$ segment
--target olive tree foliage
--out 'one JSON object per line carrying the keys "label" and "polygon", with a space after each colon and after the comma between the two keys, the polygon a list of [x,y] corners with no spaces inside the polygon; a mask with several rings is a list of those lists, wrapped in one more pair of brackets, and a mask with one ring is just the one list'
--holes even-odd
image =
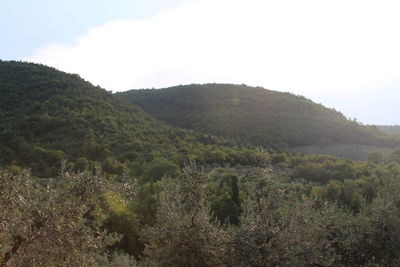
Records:
{"label": "olive tree foliage", "polygon": [[163,189],[160,194],[159,199],[159,205],[156,224],[144,230],[143,234],[146,245],[144,253],[146,260],[142,263],[146,266],[224,266],[228,261],[227,247],[230,239],[228,232],[217,224],[214,220],[209,207],[209,203],[205,200],[204,183],[208,178],[206,175],[198,171],[195,164],[193,163],[183,169],[183,175],[175,179],[167,179],[162,182]]}
{"label": "olive tree foliage", "polygon": [[371,203],[364,202],[359,211],[355,213],[351,210],[333,209],[321,218],[325,226],[326,237],[338,256],[336,260],[335,264],[341,266],[400,266],[400,184],[398,180],[387,179],[386,183],[376,198],[373,199]]}
{"label": "olive tree foliage", "polygon": [[243,189],[247,194],[247,198],[243,205],[243,213],[240,219],[240,226],[232,228],[231,259],[231,266],[333,266],[335,259],[335,255],[326,236],[324,217],[331,211],[327,208],[319,211],[314,210],[312,201],[305,199],[299,199],[295,196],[273,185],[268,170],[260,170],[254,177],[250,177],[248,181],[244,183]]}
{"label": "olive tree foliage", "polygon": [[357,217],[358,221],[362,221],[354,231],[357,235],[357,246],[353,246],[354,250],[343,253],[346,259],[352,264],[354,263],[359,265],[369,263],[373,263],[382,266],[400,266],[400,182],[397,180],[388,180],[385,187],[369,206],[364,206]]}
{"label": "olive tree foliage", "polygon": [[109,235],[102,229],[103,217],[99,202],[100,195],[110,189],[110,185],[100,172],[93,173],[88,171],[73,174],[63,167],[58,178],[39,181],[31,176],[30,171],[23,171],[17,174],[0,174],[0,266],[87,266],[94,263],[94,255],[104,252],[106,248],[117,240],[116,236]]}
{"label": "olive tree foliage", "polygon": [[291,190],[275,184],[268,172],[257,174],[242,183],[242,190],[246,192],[247,197],[242,204],[243,212],[240,218],[240,224],[232,229],[232,239],[230,247],[231,266],[399,266],[400,262],[400,183],[398,179],[387,179],[385,185],[378,195],[371,203],[363,202],[358,212],[343,208],[329,202],[321,203],[304,197],[300,197]]}
{"label": "olive tree foliage", "polygon": [[[238,225],[221,225],[215,221],[206,200],[208,196],[204,189],[208,177],[198,171],[194,164],[185,168],[183,177],[173,180],[163,180],[163,189],[160,195],[157,222],[142,233],[146,243],[143,265],[148,266],[334,266],[338,261],[338,257],[332,244],[330,235],[342,227],[348,218],[335,222],[338,217],[338,210],[334,205],[316,209],[314,201],[306,199],[299,199],[297,195],[287,192],[279,186],[274,185],[268,171],[263,169],[254,174],[242,179],[242,191],[247,195],[243,204],[243,211]],[[325,229],[331,224],[329,231]]]}
{"label": "olive tree foliage", "polygon": [[136,261],[134,257],[124,253],[115,252],[111,254],[104,253],[102,254],[98,254],[94,255],[94,257],[95,263],[90,265],[90,267],[134,267],[138,266]]}

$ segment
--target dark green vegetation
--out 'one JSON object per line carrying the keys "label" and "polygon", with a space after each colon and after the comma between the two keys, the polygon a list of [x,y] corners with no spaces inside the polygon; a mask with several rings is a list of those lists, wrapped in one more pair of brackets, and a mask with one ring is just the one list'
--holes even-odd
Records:
{"label": "dark green vegetation", "polygon": [[[306,99],[256,88],[219,85],[224,93],[237,92],[234,98],[223,104],[217,96],[210,103],[222,106],[215,110],[199,95],[199,104],[193,99],[187,102],[196,110],[210,108],[208,128],[203,129],[202,133],[173,127],[156,120],[136,106],[79,78],[41,65],[0,61],[0,266],[301,266],[400,266],[400,149],[372,152],[365,161],[356,161],[330,156],[310,156],[273,151],[271,147],[312,144],[312,137],[326,147],[349,140],[355,145],[388,146],[397,142],[392,136],[379,133],[376,128],[362,126],[346,119],[334,110],[329,110]],[[264,110],[260,102],[265,92],[278,102],[268,100],[271,121],[278,124],[264,124],[264,116],[255,116],[249,101],[253,101],[260,110]],[[220,133],[223,137],[214,137],[207,131],[225,119],[233,119],[224,124],[232,133]],[[242,130],[235,123],[256,127],[253,134],[248,128],[241,137],[233,135]],[[192,111],[182,123],[198,119]],[[287,109],[299,114],[295,119],[288,116]],[[261,136],[264,129],[270,131],[265,137]],[[266,147],[254,148],[254,144],[262,144]],[[253,92],[246,99],[244,91]],[[179,120],[178,114],[173,112],[171,116]],[[183,96],[192,91],[184,89]],[[225,139],[232,136],[237,140]]]}
{"label": "dark green vegetation", "polygon": [[205,163],[254,165],[264,159],[261,153],[243,148],[234,147],[228,141],[205,134],[196,133],[168,126],[152,118],[140,109],[112,94],[83,80],[76,75],[67,74],[48,67],[34,64],[13,62],[0,62],[0,166],[15,170],[19,166],[32,169],[33,174],[43,177],[50,177],[56,175],[60,162],[65,159],[74,164],[76,169],[81,169],[85,166],[100,165],[106,173],[118,175],[127,172],[148,179],[156,180],[182,167],[184,162],[190,159]]}
{"label": "dark green vegetation", "polygon": [[194,85],[180,86],[163,89],[133,90],[118,94],[139,106],[155,117],[176,126],[224,136],[233,138],[244,143],[277,148],[292,147],[315,145],[325,146],[333,144],[357,144],[387,147],[400,144],[399,139],[381,132],[375,126],[364,126],[347,119],[338,111],[326,108],[303,97],[269,90],[259,87],[250,87],[243,85],[219,84],[208,84],[206,85]]}

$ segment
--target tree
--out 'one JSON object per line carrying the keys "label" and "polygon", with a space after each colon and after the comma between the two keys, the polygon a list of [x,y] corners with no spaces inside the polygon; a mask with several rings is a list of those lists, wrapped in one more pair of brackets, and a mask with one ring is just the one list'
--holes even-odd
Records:
{"label": "tree", "polygon": [[122,235],[120,240],[111,246],[113,250],[121,250],[138,259],[145,246],[139,240],[139,234],[140,228],[138,216],[133,211],[132,203],[125,201],[121,194],[114,192],[106,192],[102,197],[102,206],[105,210],[107,218],[104,223],[104,225],[108,231]]}
{"label": "tree", "polygon": [[229,236],[227,232],[212,222],[212,217],[210,213],[208,205],[204,200],[202,185],[206,177],[197,171],[195,165],[184,168],[184,175],[176,180],[168,179],[163,182],[163,189],[160,194],[160,202],[158,210],[157,222],[151,227],[147,228],[144,232],[144,238],[146,243],[146,247],[144,253],[147,258],[146,264],[158,266],[224,266],[227,262],[227,245],[229,242]]}
{"label": "tree", "polygon": [[179,175],[179,167],[175,164],[164,158],[155,158],[154,160],[147,164],[145,169],[144,172],[142,180],[143,183],[150,182],[155,182],[159,180],[163,177],[165,176],[172,177]]}
{"label": "tree", "polygon": [[251,179],[245,187],[248,197],[243,204],[243,211],[238,227],[233,228],[233,239],[231,247],[231,266],[332,266],[335,260],[335,255],[326,236],[325,225],[323,221],[324,215],[314,209],[312,201],[305,199],[299,200],[293,195],[285,193],[273,184],[270,176],[266,173],[260,173]]}
{"label": "tree", "polygon": [[0,266],[86,266],[93,262],[93,254],[104,252],[105,248],[117,240],[115,236],[111,236],[102,230],[103,219],[99,204],[99,195],[110,190],[110,186],[103,176],[98,171],[94,174],[88,172],[72,173],[63,168],[58,178],[49,180],[37,180],[27,171],[23,171],[17,174],[0,174],[0,230]]}
{"label": "tree", "polygon": [[213,200],[211,206],[213,214],[221,223],[228,223],[236,225],[239,223],[239,218],[241,211],[241,201],[239,195],[238,177],[235,175],[229,175],[222,178],[218,187],[213,194]]}

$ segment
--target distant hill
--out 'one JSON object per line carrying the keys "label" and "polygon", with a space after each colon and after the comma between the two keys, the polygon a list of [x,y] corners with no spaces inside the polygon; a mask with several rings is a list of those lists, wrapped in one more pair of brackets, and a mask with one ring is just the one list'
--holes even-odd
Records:
{"label": "distant hill", "polygon": [[0,61],[0,167],[22,166],[31,168],[35,175],[46,177],[57,174],[61,159],[73,162],[75,166],[100,164],[107,173],[120,174],[127,170],[133,171],[135,175],[141,175],[144,164],[158,158],[163,158],[175,164],[181,165],[190,158],[208,163],[217,162],[221,165],[225,162],[235,163],[244,154],[254,155],[252,151],[241,148],[235,148],[223,139],[176,128],[156,120],[139,108],[103,89],[81,79],[78,75],[68,74],[46,66],[28,63]]}
{"label": "distant hill", "polygon": [[400,135],[400,125],[393,125],[389,126],[388,124],[388,126],[384,125],[379,125],[375,127],[379,128],[378,129],[385,133],[389,134],[393,134]]}
{"label": "distant hill", "polygon": [[194,85],[179,86],[163,89],[132,90],[117,94],[130,101],[155,117],[176,126],[234,138],[240,142],[266,146],[279,147],[289,146],[294,147],[316,145],[325,146],[335,144],[357,144],[387,147],[397,145],[398,141],[392,136],[383,133],[377,128],[373,126],[363,126],[354,121],[349,120],[342,114],[336,110],[327,108],[301,96],[269,90],[259,87],[251,87],[243,85],[221,84],[208,84],[202,85],[192,84]]}

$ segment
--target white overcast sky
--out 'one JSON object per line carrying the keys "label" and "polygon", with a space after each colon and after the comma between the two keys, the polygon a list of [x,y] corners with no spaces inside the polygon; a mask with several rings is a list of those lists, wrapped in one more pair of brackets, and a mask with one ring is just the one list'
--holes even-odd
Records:
{"label": "white overcast sky", "polygon": [[83,78],[114,92],[142,88],[161,88],[180,84],[199,83],[234,83],[261,86],[273,90],[286,91],[305,96],[317,102],[341,111],[347,116],[368,124],[400,124],[400,45],[400,1],[336,0],[332,1],[318,0],[282,0],[278,1],[260,0],[197,0],[163,9],[145,18],[115,18],[91,28],[70,40],[63,42],[48,42],[23,59],[56,67],[61,70],[80,74]]}

